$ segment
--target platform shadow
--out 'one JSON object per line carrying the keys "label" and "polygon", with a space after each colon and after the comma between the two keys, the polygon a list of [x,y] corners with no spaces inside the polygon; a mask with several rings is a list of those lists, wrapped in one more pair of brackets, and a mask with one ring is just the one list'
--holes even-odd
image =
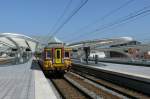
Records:
{"label": "platform shadow", "polygon": [[33,60],[31,65],[31,69],[34,70],[40,70],[41,72],[41,67],[38,61],[37,60]]}

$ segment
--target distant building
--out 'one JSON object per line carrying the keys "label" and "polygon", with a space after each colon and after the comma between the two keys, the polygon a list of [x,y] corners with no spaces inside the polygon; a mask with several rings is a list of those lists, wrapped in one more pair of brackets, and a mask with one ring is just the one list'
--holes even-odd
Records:
{"label": "distant building", "polygon": [[112,45],[109,47],[118,47],[122,46],[135,45],[140,45],[142,43],[137,41],[133,40],[135,41],[131,41],[127,43],[122,44]]}

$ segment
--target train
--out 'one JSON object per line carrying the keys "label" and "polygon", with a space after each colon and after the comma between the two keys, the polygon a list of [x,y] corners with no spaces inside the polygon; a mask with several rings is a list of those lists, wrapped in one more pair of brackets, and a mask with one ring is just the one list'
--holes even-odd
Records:
{"label": "train", "polygon": [[41,56],[39,60],[39,61],[41,65],[41,67],[44,72],[44,73],[48,74],[46,73],[62,72],[65,73],[69,71],[71,68],[72,64],[71,57],[71,53],[72,49],[70,47],[63,45],[65,44],[60,43],[56,43],[52,44],[53,43],[49,44],[43,48],[43,51],[41,52]]}

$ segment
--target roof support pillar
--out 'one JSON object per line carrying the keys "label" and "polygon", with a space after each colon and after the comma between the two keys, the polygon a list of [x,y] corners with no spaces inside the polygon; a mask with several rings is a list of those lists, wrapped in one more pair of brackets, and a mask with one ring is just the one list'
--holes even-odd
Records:
{"label": "roof support pillar", "polygon": [[12,42],[16,47],[18,49],[16,55],[16,61],[22,63],[23,61],[23,57],[22,59],[23,52],[21,48],[22,47],[18,47],[20,46],[11,38],[9,37],[5,37]]}

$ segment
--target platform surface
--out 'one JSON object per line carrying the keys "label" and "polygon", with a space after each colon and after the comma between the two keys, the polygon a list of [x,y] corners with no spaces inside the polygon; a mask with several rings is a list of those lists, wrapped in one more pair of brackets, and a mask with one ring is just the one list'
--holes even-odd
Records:
{"label": "platform surface", "polygon": [[98,64],[93,63],[95,62],[89,61],[89,63],[87,64],[83,61],[84,62],[80,62],[80,60],[73,60],[73,63],[86,65],[91,66],[98,69],[102,69],[116,72],[126,74],[135,76],[144,78],[149,79],[150,79],[150,67],[142,66],[129,65],[121,64],[110,63],[102,62],[98,62]]}
{"label": "platform surface", "polygon": [[55,93],[53,91],[52,87],[49,83],[45,77],[43,73],[40,69],[34,62],[32,59],[30,61],[24,64],[14,65],[10,65],[0,66],[0,99],[56,99]]}

